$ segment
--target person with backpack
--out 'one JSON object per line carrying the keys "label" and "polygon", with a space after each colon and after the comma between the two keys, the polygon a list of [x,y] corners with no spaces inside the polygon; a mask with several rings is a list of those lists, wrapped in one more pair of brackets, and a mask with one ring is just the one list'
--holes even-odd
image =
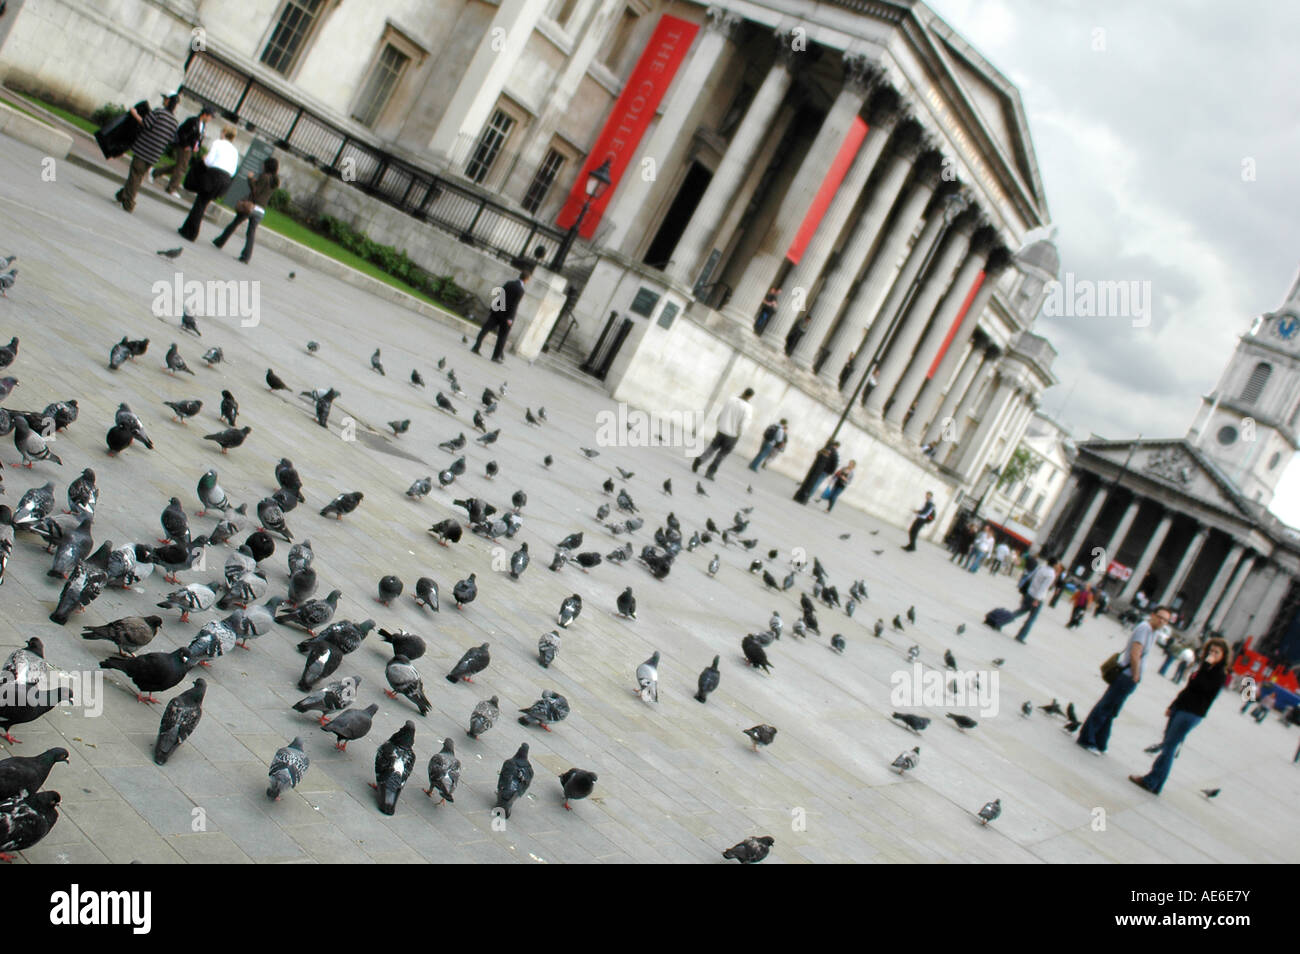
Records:
{"label": "person with backpack", "polygon": [[762,445],[759,451],[749,466],[750,471],[757,472],[779,445],[784,444],[787,434],[787,419],[782,419],[777,423],[771,424],[762,434]]}
{"label": "person with backpack", "polygon": [[1216,637],[1208,640],[1202,652],[1202,662],[1185,688],[1178,695],[1166,711],[1168,721],[1157,759],[1146,776],[1130,775],[1129,780],[1152,794],[1159,795],[1168,777],[1174,759],[1187,735],[1203,720],[1216,697],[1225,684],[1228,648],[1225,640]]}
{"label": "person with backpack", "polygon": [[1105,753],[1114,719],[1118,716],[1127,698],[1135,691],[1141,680],[1146,659],[1149,655],[1158,630],[1168,625],[1173,615],[1170,607],[1160,606],[1135,627],[1123,651],[1118,654],[1117,666],[1103,695],[1090,711],[1079,732],[1076,744],[1091,754],[1100,756]]}
{"label": "person with backpack", "polygon": [[925,493],[925,501],[920,509],[913,511],[915,517],[908,530],[909,543],[901,548],[907,552],[916,552],[916,541],[920,532],[923,527],[934,520],[936,516],[936,508],[933,502],[933,494],[930,490]]}
{"label": "person with backpack", "polygon": [[827,513],[831,512],[837,499],[852,480],[856,466],[856,460],[850,460],[846,466],[835,472],[829,485],[822,498],[827,500]]}
{"label": "person with backpack", "polygon": [[207,124],[214,116],[213,108],[205,106],[201,108],[199,113],[188,118],[180,124],[176,134],[175,164],[170,168],[161,165],[151,173],[151,180],[156,182],[161,176],[171,174],[165,190],[168,195],[178,196],[193,156],[201,149]]}

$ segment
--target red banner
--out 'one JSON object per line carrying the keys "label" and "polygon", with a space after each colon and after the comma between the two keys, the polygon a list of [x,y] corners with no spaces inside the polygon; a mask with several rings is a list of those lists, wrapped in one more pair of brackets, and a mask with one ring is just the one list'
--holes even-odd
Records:
{"label": "red banner", "polygon": [[589,173],[609,158],[611,164],[611,185],[601,198],[593,201],[580,229],[579,235],[589,239],[593,236],[604,210],[616,189],[661,101],[699,30],[698,25],[664,14],[610,114],[600,135],[577,176],[568,199],[557,217],[557,226],[567,229],[575,222],[587,198],[586,185]]}
{"label": "red banner", "polygon": [[977,292],[981,286],[986,276],[985,270],[981,270],[974,280],[957,315],[954,319],[949,330],[926,375],[927,380],[932,379],[949,347],[961,326]]}
{"label": "red banner", "polygon": [[832,163],[785,256],[792,264],[798,264],[848,170],[868,132],[868,124],[860,117],[856,117]]}

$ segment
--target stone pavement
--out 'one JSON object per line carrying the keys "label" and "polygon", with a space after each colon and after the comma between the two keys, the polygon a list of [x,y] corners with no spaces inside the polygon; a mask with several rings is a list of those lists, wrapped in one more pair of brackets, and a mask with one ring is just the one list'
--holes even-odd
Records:
{"label": "stone pavement", "polygon": [[[304,477],[308,503],[287,516],[296,537],[313,540],[321,592],[343,588],[338,615],[421,633],[430,649],[418,663],[434,708],[426,719],[383,695],[384,644],[372,635],[338,672],[363,677],[359,705],[381,705],[372,734],[339,754],[309,716],[294,714],[301,632],[282,627],[211,665],[203,722],[163,769],[150,758],[161,708],[139,705],[118,673],[106,677],[102,716],[67,706],[14,731],[26,756],[60,744],[73,754],[49,781],[63,795],[62,818],[48,838],[21,857],[30,862],[720,861],[720,851],[751,833],[776,837],[770,862],[933,861],[1296,861],[1294,734],[1275,720],[1256,726],[1226,694],[1190,738],[1160,799],[1136,790],[1125,777],[1151,763],[1140,749],[1158,739],[1174,686],[1151,672],[1118,721],[1109,756],[1096,760],[1069,743],[1058,718],[1019,716],[1021,701],[1072,700],[1083,715],[1103,690],[1096,665],[1122,643],[1116,623],[1090,619],[1080,632],[1065,631],[1066,606],[1043,613],[1026,647],[979,625],[985,609],[1016,601],[1012,580],[958,572],[936,546],[902,554],[903,533],[841,505],[834,517],[790,503],[791,483],[773,474],[751,475],[734,456],[699,498],[681,448],[606,447],[590,462],[577,449],[596,445],[597,413],[614,406],[599,390],[508,357],[503,369],[471,355],[454,331],[259,247],[249,267],[235,262],[240,240],[218,253],[212,226],[173,263],[153,252],[178,245],[179,213],[164,203],[142,202],[126,217],[103,178],[62,163],[55,183],[42,182],[37,151],[0,139],[0,253],[19,253],[19,283],[0,304],[0,338],[21,337],[11,409],[77,397],[81,418],[53,445],[66,464],[20,471],[11,441],[0,446],[7,503],[49,478],[60,497],[83,466],[95,467],[101,488],[95,541],[154,540],[165,501],[176,494],[193,513],[198,475],[213,466],[233,500],[255,502],[274,489],[273,463],[289,455]],[[752,504],[756,555],[778,546],[773,572],[783,577],[792,547],[820,557],[842,593],[860,576],[871,593],[854,618],[822,607],[822,638],[792,639],[799,588],[776,595],[745,571],[752,554],[716,544],[682,556],[664,583],[635,563],[548,572],[553,543],[579,528],[602,554],[622,544],[593,520],[616,464],[636,473],[625,484],[648,522],[632,539],[638,550],[671,508],[689,531]],[[78,626],[151,611],[169,588],[155,575],[135,592],[110,591],[62,629],[46,620],[59,591],[38,542],[20,536],[0,597],[0,653],[38,634],[63,671],[93,671],[110,647],[78,639]],[[962,734],[933,706],[914,709],[936,718],[920,740],[889,720],[891,677],[910,671],[903,653],[915,641],[926,669],[941,667],[945,648],[989,683],[992,658],[1004,657],[997,712]],[[534,561],[520,582],[510,581],[488,543],[471,535],[444,550],[424,530],[468,493],[505,505],[517,487],[530,496],[518,542],[528,540]],[[153,285],[180,271],[188,279],[260,281],[261,323],[201,317],[202,341],[152,313]],[[469,473],[418,503],[403,496],[408,484],[450,462],[435,444],[465,431],[479,392],[508,379],[509,393],[490,425],[503,427],[498,445],[467,448]],[[370,787],[375,748],[408,718],[415,722],[418,765],[392,819],[378,813]],[[491,814],[497,770],[522,740],[530,742],[537,779],[502,831]],[[445,733],[455,738],[465,772],[455,805],[436,806],[421,795],[426,764]],[[276,804],[264,797],[269,756],[299,734],[313,762],[302,784]],[[138,411],[158,448],[106,458],[102,439],[119,400]],[[437,579],[444,610],[426,615],[408,597],[385,609],[374,601],[383,574]],[[261,381],[269,364],[296,390],[332,385],[342,392],[326,434],[300,400],[270,393]],[[769,677],[745,667],[739,644],[777,609],[788,624]],[[224,456],[201,435],[217,430],[221,388],[231,388],[252,431],[246,445]],[[549,734],[517,725],[511,716],[545,688],[567,695],[573,714]],[[586,603],[549,671],[537,666],[535,644],[572,591]],[[434,389],[446,383],[434,365],[444,354],[468,393],[454,419],[407,382],[415,366]],[[440,678],[468,646],[491,641],[493,664],[471,687]],[[556,776],[572,765],[598,772],[596,795],[565,813]],[[495,693],[502,698],[503,720],[476,743],[463,734],[474,703]],[[634,668],[657,648],[663,656],[659,705],[634,697]],[[152,339],[148,355],[116,372],[107,370],[108,348],[125,333]],[[184,645],[213,612],[181,625],[172,609],[150,651]],[[365,492],[359,511],[337,523],[316,512],[340,490]],[[718,653],[722,686],[705,706],[692,700],[697,673]],[[869,627],[915,604],[918,624],[875,640]],[[204,411],[186,426],[172,422],[162,400],[202,398]],[[460,613],[451,606],[451,586],[476,571],[480,598]],[[771,747],[754,754],[740,730],[763,721],[781,730]],[[172,340],[197,374],[172,378],[161,365]],[[626,584],[637,592],[638,621],[617,619],[613,601]],[[186,581],[217,579],[226,551],[216,547]],[[284,544],[263,566],[276,593],[286,581]],[[901,779],[888,763],[919,743],[920,767]],[[972,813],[1000,796],[1003,816],[985,830]],[[550,424],[526,428],[523,407],[546,406]],[[411,417],[408,435],[386,437],[385,420]],[[219,344],[227,362],[208,370],[199,354]],[[388,377],[370,372],[367,358],[380,345]],[[828,651],[835,631],[849,642],[844,657]],[[712,581],[704,569],[716,551],[724,567]],[[346,417],[356,420],[356,441],[341,440]],[[487,459],[502,464],[495,482],[482,476]],[[190,517],[195,534],[209,531],[214,519]],[[1214,803],[1198,791],[1223,787]]]}

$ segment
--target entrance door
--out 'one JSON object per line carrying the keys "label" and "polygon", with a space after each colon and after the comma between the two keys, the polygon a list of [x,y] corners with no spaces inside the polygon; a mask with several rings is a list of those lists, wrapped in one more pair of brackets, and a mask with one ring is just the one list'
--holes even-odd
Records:
{"label": "entrance door", "polygon": [[644,264],[663,269],[668,263],[674,249],[712,178],[712,173],[698,161],[693,161],[680,187],[643,259]]}

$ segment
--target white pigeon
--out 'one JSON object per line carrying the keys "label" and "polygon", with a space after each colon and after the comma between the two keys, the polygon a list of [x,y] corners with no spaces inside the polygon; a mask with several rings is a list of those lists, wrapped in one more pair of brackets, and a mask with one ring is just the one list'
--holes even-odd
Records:
{"label": "white pigeon", "polygon": [[644,702],[654,701],[658,703],[658,673],[657,669],[660,659],[660,653],[656,650],[651,658],[639,666],[636,671],[636,676],[638,683],[637,693]]}
{"label": "white pigeon", "polygon": [[892,763],[891,767],[895,769],[902,775],[907,771],[914,769],[919,762],[919,757],[920,751],[919,747],[915,747],[911,750],[902,752]]}

